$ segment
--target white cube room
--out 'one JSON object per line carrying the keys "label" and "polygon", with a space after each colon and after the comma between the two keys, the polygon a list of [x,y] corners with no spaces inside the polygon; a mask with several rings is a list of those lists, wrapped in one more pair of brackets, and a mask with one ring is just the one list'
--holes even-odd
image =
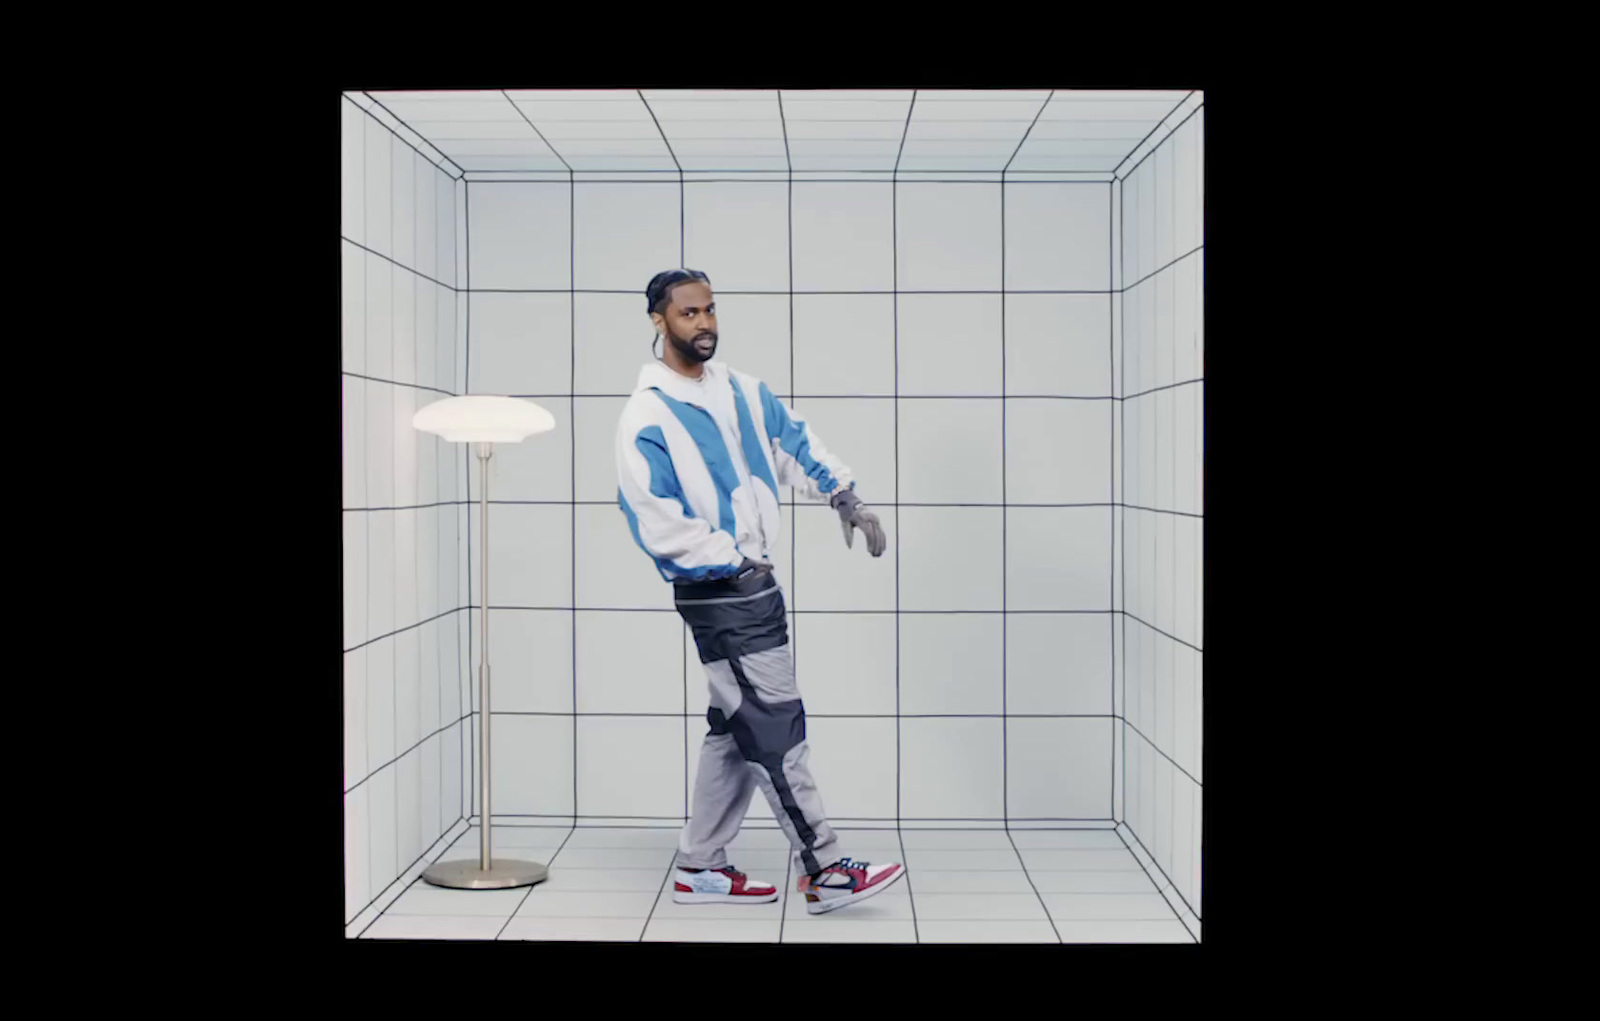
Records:
{"label": "white cube room", "polygon": [[[819,942],[1198,942],[1201,910],[1204,379],[1204,96],[1198,91],[507,90],[341,94],[345,923],[349,937]],[[665,880],[689,807],[708,698],[693,639],[618,506],[614,446],[618,417],[655,339],[643,292],[654,273],[683,265],[708,273],[718,304],[719,361],[763,379],[850,468],[890,540],[881,559],[844,544],[836,513],[786,489],[774,572],[783,589],[813,768],[831,824],[906,864],[908,911],[808,928],[803,907],[740,920],[674,914]],[[477,855],[480,468],[470,449],[415,430],[411,416],[430,402],[466,393],[523,397],[552,414],[556,430],[495,448],[488,475],[493,835],[497,851],[550,863],[549,883],[502,893],[434,890],[418,880],[430,862]],[[785,842],[758,792],[733,860],[783,863]],[[1002,891],[972,910],[956,877],[981,852],[1000,862]]]}

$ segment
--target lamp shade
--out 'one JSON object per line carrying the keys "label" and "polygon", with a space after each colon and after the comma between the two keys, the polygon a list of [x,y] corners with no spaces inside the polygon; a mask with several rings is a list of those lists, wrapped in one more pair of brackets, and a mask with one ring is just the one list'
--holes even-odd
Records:
{"label": "lamp shade", "polygon": [[417,411],[412,423],[417,430],[439,435],[451,442],[520,442],[528,436],[553,430],[556,424],[550,413],[532,402],[510,397],[482,395],[469,395],[447,398],[430,404]]}

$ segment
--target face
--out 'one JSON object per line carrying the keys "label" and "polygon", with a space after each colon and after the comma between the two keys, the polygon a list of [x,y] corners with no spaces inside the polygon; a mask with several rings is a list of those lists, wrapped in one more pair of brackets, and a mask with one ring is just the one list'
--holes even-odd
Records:
{"label": "face", "polygon": [[716,310],[711,288],[697,280],[673,286],[670,302],[664,313],[652,314],[659,329],[664,329],[666,340],[683,359],[690,364],[704,363],[714,356],[718,341]]}

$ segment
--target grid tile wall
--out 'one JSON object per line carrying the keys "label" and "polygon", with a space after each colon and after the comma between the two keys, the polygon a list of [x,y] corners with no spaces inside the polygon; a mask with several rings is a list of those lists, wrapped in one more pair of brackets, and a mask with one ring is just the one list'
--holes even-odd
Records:
{"label": "grid tile wall", "polygon": [[458,342],[457,207],[465,188],[348,96],[341,98],[343,340],[341,362],[344,637],[343,642],[346,925],[364,912],[462,818],[468,734],[464,717],[466,665],[464,464],[452,446],[413,429],[410,418],[423,404],[462,391],[464,349]]}
{"label": "grid tile wall", "polygon": [[[1111,185],[1101,182],[591,180],[571,174],[566,182],[468,182],[467,391],[529,397],[556,416],[557,431],[499,451],[491,464],[491,620],[495,685],[493,812],[512,820],[674,825],[685,818],[706,708],[705,680],[686,629],[616,506],[613,445],[618,414],[651,347],[642,286],[658,270],[684,264],[708,271],[718,296],[722,361],[765,379],[858,474],[860,493],[883,514],[892,542],[881,560],[845,548],[833,511],[785,497],[785,522],[774,559],[791,608],[791,632],[816,773],[830,816],[842,822],[1038,824],[1113,819],[1112,429],[1118,406],[1112,387]],[[770,825],[770,810],[756,797],[749,822]],[[467,499],[478,499],[477,463],[470,464]]]}
{"label": "grid tile wall", "polygon": [[1129,839],[1147,852],[1178,900],[1185,923],[1197,932],[1201,903],[1203,632],[1203,292],[1204,288],[1203,155],[1204,107],[1199,104],[1161,143],[1123,174],[1116,188],[1119,337],[1120,430],[1127,443],[1119,448],[1120,525],[1116,545],[1119,602],[1118,633],[1119,766],[1126,772],[1119,815]]}

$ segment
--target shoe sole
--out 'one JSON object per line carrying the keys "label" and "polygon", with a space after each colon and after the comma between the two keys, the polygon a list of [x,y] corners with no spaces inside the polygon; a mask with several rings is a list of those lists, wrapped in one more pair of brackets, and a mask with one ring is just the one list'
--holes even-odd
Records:
{"label": "shoe sole", "polygon": [[706,893],[686,893],[674,891],[673,902],[680,904],[734,903],[769,903],[777,900],[780,892],[775,890],[769,894],[751,894],[737,895]]}
{"label": "shoe sole", "polygon": [[906,870],[903,866],[893,877],[866,890],[849,896],[811,902],[807,902],[807,912],[813,914],[820,914],[858,903],[879,893],[893,885],[906,875]]}

